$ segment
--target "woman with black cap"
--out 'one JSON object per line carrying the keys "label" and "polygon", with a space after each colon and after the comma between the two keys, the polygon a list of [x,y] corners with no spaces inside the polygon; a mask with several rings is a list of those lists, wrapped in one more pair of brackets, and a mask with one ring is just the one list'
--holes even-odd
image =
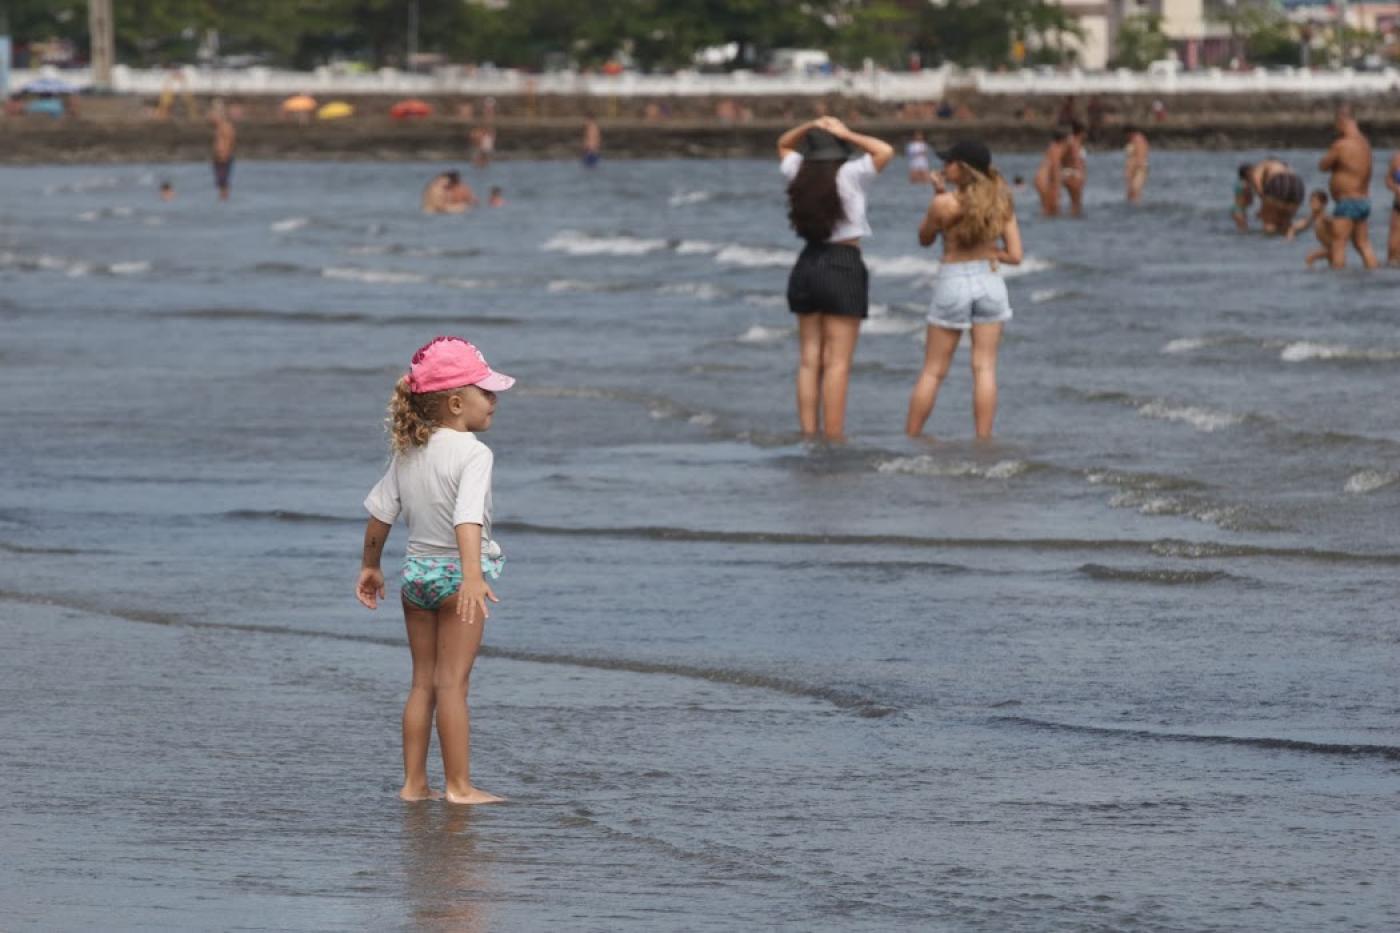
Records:
{"label": "woman with black cap", "polygon": [[788,181],[789,218],[794,231],[807,242],[790,275],[787,292],[789,307],[799,318],[800,356],[797,378],[797,404],[800,427],[806,436],[821,432],[828,440],[842,439],[850,369],[861,321],[868,316],[868,273],[859,250],[860,239],[872,233],[866,217],[865,188],[893,157],[893,147],[881,140],[852,132],[839,119],[824,117],[789,130],[777,141],[782,173]]}
{"label": "woman with black cap", "polygon": [[[981,142],[963,141],[937,154],[945,163],[945,172],[931,175],[935,193],[919,231],[919,244],[930,247],[941,232],[944,238],[944,255],[934,286],[928,321],[925,360],[911,395],[905,429],[909,436],[919,436],[935,405],[937,394],[964,331],[971,331],[975,431],[980,440],[991,436],[997,403],[996,365],[998,347],[1004,325],[1012,316],[1007,287],[996,269],[1000,264],[1017,265],[1022,261],[1022,243],[1010,192],[998,172],[991,166],[991,151]],[[957,187],[956,193],[947,192],[944,178]]]}

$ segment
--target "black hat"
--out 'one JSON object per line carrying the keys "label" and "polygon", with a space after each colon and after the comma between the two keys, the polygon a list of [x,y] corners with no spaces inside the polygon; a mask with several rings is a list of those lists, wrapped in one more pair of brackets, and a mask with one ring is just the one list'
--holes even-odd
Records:
{"label": "black hat", "polygon": [[937,152],[938,157],[945,162],[960,162],[985,175],[991,167],[992,156],[988,146],[978,141],[969,141],[965,140],[956,142],[948,148]]}
{"label": "black hat", "polygon": [[845,141],[824,130],[811,127],[804,135],[797,149],[806,161],[846,161],[853,152],[853,147]]}

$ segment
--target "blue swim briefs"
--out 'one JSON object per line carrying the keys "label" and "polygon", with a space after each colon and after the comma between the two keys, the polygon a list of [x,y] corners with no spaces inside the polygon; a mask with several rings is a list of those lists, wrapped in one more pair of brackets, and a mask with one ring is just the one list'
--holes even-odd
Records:
{"label": "blue swim briefs", "polygon": [[1355,222],[1367,221],[1371,213],[1371,205],[1369,199],[1363,198],[1348,198],[1336,200],[1333,216]]}

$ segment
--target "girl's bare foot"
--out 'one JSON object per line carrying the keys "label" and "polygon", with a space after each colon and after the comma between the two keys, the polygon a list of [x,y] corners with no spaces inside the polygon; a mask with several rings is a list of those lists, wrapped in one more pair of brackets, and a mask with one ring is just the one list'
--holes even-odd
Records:
{"label": "girl's bare foot", "polygon": [[487,804],[503,802],[507,799],[474,787],[468,787],[465,793],[456,793],[449,789],[445,795],[445,801],[452,804],[469,805]]}
{"label": "girl's bare foot", "polygon": [[438,800],[444,797],[443,792],[428,787],[420,788],[410,788],[406,786],[399,793],[400,799],[407,802],[416,802],[428,800]]}

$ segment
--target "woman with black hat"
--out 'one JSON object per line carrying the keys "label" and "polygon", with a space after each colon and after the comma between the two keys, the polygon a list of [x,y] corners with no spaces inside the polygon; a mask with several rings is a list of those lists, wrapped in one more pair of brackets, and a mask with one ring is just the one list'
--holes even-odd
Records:
{"label": "woman with black hat", "polygon": [[800,428],[805,435],[823,434],[827,439],[838,440],[844,436],[844,420],[850,368],[861,322],[868,314],[868,272],[860,254],[860,239],[872,233],[866,217],[866,187],[894,156],[893,147],[881,140],[852,132],[839,119],[824,117],[789,130],[777,141],[782,173],[788,181],[789,220],[795,232],[807,242],[790,275],[787,292],[789,307],[799,318],[800,356],[797,378],[797,403]]}
{"label": "woman with black hat", "polygon": [[[1002,328],[1013,315],[1006,286],[997,269],[1000,264],[1017,265],[1022,261],[1022,243],[1010,192],[998,172],[991,166],[991,151],[981,142],[963,141],[937,154],[945,163],[944,173],[931,176],[935,193],[919,231],[920,245],[931,246],[941,232],[944,239],[944,255],[934,286],[928,321],[925,362],[911,394],[905,430],[912,437],[920,434],[935,405],[937,394],[963,332],[971,331],[975,431],[979,439],[990,437],[997,408],[996,362]],[[943,176],[958,189],[954,194],[946,190]]]}

